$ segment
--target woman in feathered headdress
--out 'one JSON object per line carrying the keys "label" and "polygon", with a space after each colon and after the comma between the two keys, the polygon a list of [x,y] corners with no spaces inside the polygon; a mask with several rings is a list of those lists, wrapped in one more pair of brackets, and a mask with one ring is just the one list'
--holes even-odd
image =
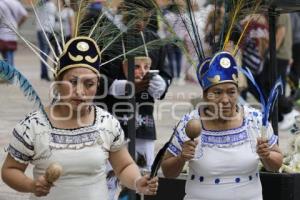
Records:
{"label": "woman in feathered headdress", "polygon": [[[141,176],[139,170],[127,150],[123,132],[117,119],[109,113],[93,104],[99,82],[99,66],[101,66],[101,52],[93,37],[93,28],[88,36],[78,35],[79,16],[81,12],[79,9],[75,36],[65,44],[62,36],[63,45],[60,49],[60,54],[55,56],[55,69],[48,66],[53,72],[55,79],[54,83],[57,93],[56,100],[52,105],[44,107],[27,115],[24,120],[18,123],[12,132],[10,143],[7,149],[8,154],[2,168],[2,178],[4,182],[14,189],[21,192],[32,193],[31,199],[50,199],[60,200],[71,199],[108,200],[108,195],[106,181],[106,164],[109,160],[117,176],[126,187],[147,195],[152,195],[156,193],[158,185],[158,178],[149,179],[145,176]],[[23,78],[15,69],[4,63],[0,64],[0,76],[12,81],[18,75],[22,78],[18,78],[19,82]],[[32,179],[24,173],[30,162],[34,166]],[[28,41],[22,37],[27,44],[39,55],[38,50]],[[22,88],[26,84],[26,90],[31,87],[27,81],[20,82]],[[36,94],[29,92],[31,96]]]}
{"label": "woman in feathered headdress", "polygon": [[[273,102],[277,95],[280,87],[280,82],[277,82],[276,87],[273,91],[270,99],[267,104],[262,98],[263,112],[247,106],[238,104],[238,99],[239,95],[238,88],[238,65],[234,57],[237,50],[231,40],[230,35],[235,19],[229,24],[224,39],[224,45],[213,45],[220,48],[209,58],[205,57],[201,48],[201,41],[197,33],[193,40],[198,53],[199,65],[196,72],[200,84],[203,90],[203,102],[199,104],[198,108],[187,114],[180,120],[174,131],[174,137],[169,146],[162,162],[162,168],[163,172],[166,177],[177,177],[182,170],[187,161],[189,165],[189,172],[186,184],[186,193],[185,200],[198,200],[203,199],[226,200],[237,199],[258,200],[262,200],[262,189],[259,174],[258,164],[260,160],[268,171],[278,171],[282,163],[282,156],[277,145],[277,137],[274,133],[271,125],[268,121],[268,115]],[[238,9],[244,6],[243,1],[238,1],[235,5],[233,18],[237,15]],[[193,13],[190,13],[192,24],[195,32],[196,28],[193,17]],[[186,0],[188,9],[190,9],[191,2]],[[198,134],[193,137],[189,134],[194,132]],[[221,35],[219,40],[223,40]]]}

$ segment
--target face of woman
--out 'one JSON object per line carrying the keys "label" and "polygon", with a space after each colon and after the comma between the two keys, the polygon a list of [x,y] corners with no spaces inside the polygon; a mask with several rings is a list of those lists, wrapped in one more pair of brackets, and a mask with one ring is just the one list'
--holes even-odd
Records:
{"label": "face of woman", "polygon": [[[233,117],[236,110],[238,95],[238,89],[236,85],[232,83],[223,83],[210,87],[205,93],[205,98],[208,103],[213,104],[210,106],[218,109],[218,114],[219,118],[225,119],[225,120],[231,117]],[[214,108],[214,112],[217,114],[215,110]]]}
{"label": "face of woman", "polygon": [[[135,67],[134,72],[135,78],[135,82],[140,82],[149,71],[151,66],[151,62],[148,57],[136,57],[135,60]],[[128,76],[128,62],[124,62],[123,67],[123,71],[125,75],[126,79]]]}
{"label": "face of woman", "polygon": [[58,85],[58,90],[60,94],[61,102],[70,106],[74,110],[78,111],[80,109],[84,109],[89,107],[95,96],[97,91],[98,83],[98,78],[96,74],[92,70],[85,68],[74,68],[66,71],[63,75],[62,80]]}

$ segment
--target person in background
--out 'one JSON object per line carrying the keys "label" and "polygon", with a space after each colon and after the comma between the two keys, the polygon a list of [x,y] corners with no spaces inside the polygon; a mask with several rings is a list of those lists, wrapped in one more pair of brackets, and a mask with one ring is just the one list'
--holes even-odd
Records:
{"label": "person in background", "polygon": [[[58,6],[57,4],[57,8],[60,7],[60,12],[57,12],[56,14],[54,30],[57,35],[58,37],[59,35],[59,44],[62,48],[63,46],[63,40],[65,44],[68,40],[69,40],[74,36],[75,18],[75,14],[73,10],[70,6],[70,4],[68,0],[61,0],[57,2],[61,4]],[[56,54],[60,53],[59,52],[58,47],[54,42],[55,50]],[[60,32],[63,31],[63,36]],[[61,25],[62,27],[62,31],[61,29]],[[59,11],[59,9],[56,10]]]}
{"label": "person in background", "polygon": [[[45,3],[44,3],[39,6],[38,5],[37,13],[39,20],[36,21],[37,35],[38,42],[39,48],[43,53],[41,53],[41,56],[45,62],[46,61],[48,60],[47,54],[48,56],[50,53],[50,45],[47,40],[46,38],[50,38],[49,39],[53,37],[53,32],[55,24],[55,19],[57,11],[56,5],[54,4],[52,0],[45,0]],[[41,72],[40,76],[41,80],[50,81],[50,78],[48,73],[48,69],[45,63],[41,61],[40,66],[41,64]],[[45,33],[44,35],[43,31],[44,29]],[[51,52],[54,53],[56,52]]]}
{"label": "person in background", "polygon": [[[278,100],[278,130],[286,130],[290,129],[295,122],[295,116],[300,114],[297,110],[294,109],[293,102],[291,99],[287,98],[285,87],[287,82],[286,79],[290,66],[292,63],[292,31],[290,15],[288,14],[282,14],[277,17],[276,22],[276,58],[278,77],[275,78],[281,77],[283,81],[284,86],[283,87],[284,90],[283,95],[280,96]],[[271,67],[270,64],[270,58],[268,58],[265,63],[264,69],[260,75],[256,79],[266,95],[269,93],[269,89],[271,84],[269,79],[266,79],[265,74],[270,74]]]}
{"label": "person in background", "polygon": [[[260,76],[264,68],[265,62],[268,56],[269,50],[269,32],[268,21],[265,15],[259,14],[253,14],[245,17],[240,23],[243,27],[247,26],[247,30],[244,38],[241,45],[242,55],[242,67],[244,68],[246,67],[250,69],[255,79],[259,82]],[[256,97],[257,101],[259,99],[258,95],[254,86],[248,80],[248,86],[246,90],[242,91],[241,95],[245,101],[247,98],[247,93],[249,92]]]}
{"label": "person in background", "polygon": [[300,97],[300,92],[299,87],[300,87],[299,83],[300,75],[300,58],[298,55],[300,51],[300,12],[296,12],[294,13],[290,13],[292,30],[292,43],[293,41],[292,48],[292,57],[293,63],[292,63],[290,71],[288,75],[288,79],[291,87],[291,96],[292,100],[297,102],[297,105],[299,105],[300,101],[297,101]]}
{"label": "person in background", "polygon": [[[184,40],[187,36],[188,34],[184,27],[184,25],[182,22],[179,11],[181,8],[176,5],[172,4],[165,8],[164,11],[164,17],[168,24],[168,27],[166,24],[162,24],[161,31],[161,37],[163,38],[172,36],[173,32],[177,34],[178,35],[178,39],[184,42]],[[181,76],[182,54],[180,47],[177,46],[173,44],[168,44],[166,45],[167,53],[168,63],[170,70],[171,68],[173,78],[176,78],[178,82],[178,84]],[[169,30],[169,25],[172,30]],[[175,81],[174,79],[172,80]]]}
{"label": "person in background", "polygon": [[88,28],[91,28],[96,22],[98,18],[102,13],[103,4],[103,0],[94,0],[90,2],[88,6],[87,13],[85,15],[85,20],[84,26]]}
{"label": "person in background", "polygon": [[223,22],[225,15],[224,1],[217,1],[217,3],[215,7],[209,12],[206,23],[204,28],[204,32],[205,36],[204,40],[209,46],[208,51],[212,51],[210,53],[214,52],[220,47],[216,46],[216,45],[220,39],[222,28]]}
{"label": "person in background", "polygon": [[28,16],[28,14],[26,10],[20,2],[16,0],[1,0],[0,3],[0,49],[2,56],[5,61],[11,65],[14,65],[14,53],[17,49],[17,39],[18,39],[17,35],[10,27],[12,26],[17,31],[26,20]]}

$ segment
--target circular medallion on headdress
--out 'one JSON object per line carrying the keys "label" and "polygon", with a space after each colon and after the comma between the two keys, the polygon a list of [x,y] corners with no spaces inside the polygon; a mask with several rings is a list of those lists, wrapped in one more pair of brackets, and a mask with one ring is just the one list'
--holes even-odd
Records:
{"label": "circular medallion on headdress", "polygon": [[221,58],[220,63],[221,67],[225,68],[229,68],[231,65],[231,63],[229,59],[225,57],[223,58]]}
{"label": "circular medallion on headdress", "polygon": [[78,50],[82,52],[85,52],[89,50],[89,46],[88,43],[84,42],[79,42],[76,47],[77,47]]}

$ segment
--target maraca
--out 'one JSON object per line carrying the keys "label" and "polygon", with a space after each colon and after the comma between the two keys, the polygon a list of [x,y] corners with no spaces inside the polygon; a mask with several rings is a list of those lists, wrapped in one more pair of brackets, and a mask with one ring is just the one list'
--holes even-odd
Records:
{"label": "maraca", "polygon": [[53,184],[61,175],[63,170],[61,165],[57,163],[53,163],[51,164],[50,164],[46,170],[45,175],[45,179],[51,184]]}
{"label": "maraca", "polygon": [[185,131],[187,135],[192,141],[196,138],[201,134],[201,124],[199,119],[193,119],[189,120],[185,128]]}

